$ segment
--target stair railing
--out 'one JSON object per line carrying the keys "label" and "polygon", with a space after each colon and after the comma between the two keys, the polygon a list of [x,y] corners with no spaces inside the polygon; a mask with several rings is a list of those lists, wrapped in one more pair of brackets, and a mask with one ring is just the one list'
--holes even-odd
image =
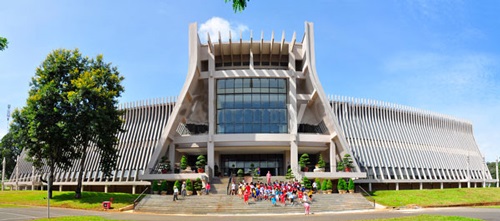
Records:
{"label": "stair railing", "polygon": [[376,205],[376,201],[375,200],[370,193],[368,193],[365,189],[358,185],[356,187],[358,191],[356,191],[362,194],[362,195],[370,201],[373,202],[373,207],[375,210]]}
{"label": "stair railing", "polygon": [[230,190],[230,186],[232,182],[233,176],[232,172],[231,175],[230,175],[226,191],[227,195],[230,195],[231,194],[229,188]]}
{"label": "stair railing", "polygon": [[150,187],[146,187],[138,197],[134,200],[133,205],[133,209],[134,211],[137,204],[138,204],[139,200],[144,194],[148,189]]}

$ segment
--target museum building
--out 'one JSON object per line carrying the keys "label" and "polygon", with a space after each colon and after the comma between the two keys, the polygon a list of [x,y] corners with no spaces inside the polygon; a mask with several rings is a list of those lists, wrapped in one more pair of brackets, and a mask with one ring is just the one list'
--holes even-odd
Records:
{"label": "museum building", "polygon": [[[143,190],[153,180],[174,180],[203,177],[228,176],[240,169],[246,172],[258,167],[264,176],[268,170],[275,176],[284,176],[290,168],[296,178],[325,178],[329,179],[350,178],[367,189],[408,189],[473,187],[484,186],[496,181],[491,176],[473,136],[472,123],[444,115],[391,103],[338,96],[327,96],[316,72],[313,24],[306,22],[304,36],[297,38],[295,33],[290,41],[286,41],[284,35],[276,39],[273,32],[271,40],[250,36],[249,40],[235,40],[212,39],[208,34],[206,44],[200,41],[196,23],[189,26],[189,64],[186,80],[177,98],[166,98],[122,104],[125,132],[119,133],[119,158],[117,166],[110,177],[105,177],[99,170],[99,157],[96,151],[89,150],[84,173],[84,190],[135,192]],[[40,177],[47,177],[47,169],[36,170],[26,159],[23,152],[16,168],[6,185],[35,190],[41,186]],[[66,171],[56,170],[54,185],[63,190],[74,188],[79,171],[76,161],[74,167]],[[186,156],[188,165],[194,169],[198,155],[206,157],[206,166],[199,173],[193,169],[179,168],[182,156]],[[302,169],[298,160],[304,152],[310,155],[310,163]],[[327,164],[323,169],[314,168],[320,155]],[[343,162],[350,155],[348,169],[338,169],[339,162]]]}

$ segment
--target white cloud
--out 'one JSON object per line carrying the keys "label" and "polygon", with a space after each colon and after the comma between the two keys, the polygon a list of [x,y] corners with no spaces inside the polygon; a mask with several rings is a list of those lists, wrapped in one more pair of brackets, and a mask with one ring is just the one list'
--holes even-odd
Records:
{"label": "white cloud", "polygon": [[222,18],[218,17],[213,17],[200,25],[198,33],[202,42],[207,42],[207,33],[210,34],[210,37],[213,41],[218,38],[220,32],[223,41],[228,41],[230,31],[232,39],[239,38],[240,32],[244,32],[250,30],[246,25],[230,23],[230,22]]}

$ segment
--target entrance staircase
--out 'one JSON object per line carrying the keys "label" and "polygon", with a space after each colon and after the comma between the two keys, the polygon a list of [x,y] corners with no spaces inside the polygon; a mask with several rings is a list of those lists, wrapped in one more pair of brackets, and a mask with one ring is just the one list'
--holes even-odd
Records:
{"label": "entrance staircase", "polygon": [[[276,214],[303,213],[305,208],[300,204],[292,206],[287,202],[286,207],[279,203],[278,206],[272,206],[271,202],[263,200],[255,202],[252,200],[249,201],[249,205],[244,204],[242,199],[237,196],[226,195],[225,191],[227,183],[223,190],[218,189],[219,194],[214,194],[198,196],[186,196],[185,198],[179,197],[179,200],[174,202],[172,195],[160,196],[162,195],[149,195],[142,199],[136,207],[135,211],[144,212],[148,212],[166,214]],[[316,194],[313,196],[314,200],[311,204],[311,213],[351,210],[362,210],[373,209],[373,203],[368,201],[361,194],[355,193],[353,194]]]}

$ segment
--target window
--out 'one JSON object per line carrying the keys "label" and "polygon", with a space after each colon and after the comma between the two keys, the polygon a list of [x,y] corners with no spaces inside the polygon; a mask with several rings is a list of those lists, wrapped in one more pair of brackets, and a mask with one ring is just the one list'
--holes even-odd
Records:
{"label": "window", "polygon": [[234,78],[232,79],[223,79],[217,80],[217,103],[216,101],[217,111],[216,119],[217,125],[217,133],[221,134],[234,133],[288,133],[287,98],[287,83],[286,79],[274,78]]}

